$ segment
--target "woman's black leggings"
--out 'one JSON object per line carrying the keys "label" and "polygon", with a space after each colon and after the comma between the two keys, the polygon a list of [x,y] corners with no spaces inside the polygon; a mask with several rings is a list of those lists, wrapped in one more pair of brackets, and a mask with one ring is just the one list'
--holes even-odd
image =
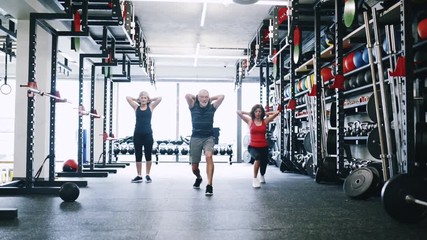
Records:
{"label": "woman's black leggings", "polygon": [[257,147],[248,146],[248,151],[253,159],[256,160],[260,161],[260,173],[261,175],[265,175],[268,163],[268,147],[256,148]]}
{"label": "woman's black leggings", "polygon": [[133,140],[135,151],[135,156],[136,162],[142,162],[142,148],[144,148],[144,153],[146,162],[147,161],[151,161],[152,159],[152,154],[153,142],[154,142],[152,134],[146,134],[134,133]]}

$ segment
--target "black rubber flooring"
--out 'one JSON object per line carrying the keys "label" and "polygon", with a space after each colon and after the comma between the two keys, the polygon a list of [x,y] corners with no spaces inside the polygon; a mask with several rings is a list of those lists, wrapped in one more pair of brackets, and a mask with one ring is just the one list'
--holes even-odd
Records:
{"label": "black rubber flooring", "polygon": [[[364,201],[350,199],[343,193],[341,185],[331,184],[316,184],[311,177],[292,173],[283,173],[273,166],[269,166],[266,177],[266,184],[259,189],[251,188],[252,165],[235,163],[231,165],[224,163],[215,164],[214,194],[211,198],[204,195],[206,175],[201,190],[195,190],[191,187],[194,181],[190,166],[186,163],[161,163],[152,166],[152,183],[130,183],[135,174],[135,169],[133,164],[125,168],[119,168],[117,174],[110,174],[105,178],[85,178],[88,182],[88,187],[80,189],[80,195],[76,202],[68,203],[62,201],[58,196],[48,195],[28,195],[0,196],[0,208],[18,208],[18,218],[13,220],[0,220],[0,240],[41,239],[123,239],[166,240],[221,239],[239,240],[266,239],[404,239],[427,239],[427,220],[412,225],[398,223],[383,210],[380,197],[373,197]],[[205,172],[205,165],[201,163],[201,170]]]}

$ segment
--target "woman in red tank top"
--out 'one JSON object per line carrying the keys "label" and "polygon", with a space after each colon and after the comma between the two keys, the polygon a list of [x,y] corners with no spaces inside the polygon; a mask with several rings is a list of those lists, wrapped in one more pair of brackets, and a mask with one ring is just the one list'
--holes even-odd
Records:
{"label": "woman in red tank top", "polygon": [[[279,111],[265,112],[264,108],[261,104],[257,104],[252,107],[251,112],[237,111],[238,116],[249,126],[250,134],[250,142],[248,148],[248,150],[254,160],[254,176],[252,184],[253,188],[261,188],[261,183],[265,183],[265,179],[264,177],[268,163],[268,143],[266,137],[267,129],[267,125],[275,119],[280,113]],[[258,180],[258,170],[260,172],[260,176]]]}

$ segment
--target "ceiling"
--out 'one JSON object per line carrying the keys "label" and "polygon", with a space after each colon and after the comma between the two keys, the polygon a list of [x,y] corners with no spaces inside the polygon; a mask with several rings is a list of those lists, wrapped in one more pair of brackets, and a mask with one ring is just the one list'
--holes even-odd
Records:
{"label": "ceiling", "polygon": [[[241,59],[245,59],[248,46],[259,30],[264,19],[269,18],[272,8],[277,5],[286,5],[287,1],[274,1],[260,0],[255,4],[237,4],[230,0],[159,0],[155,1],[143,0],[133,0],[133,4],[135,17],[137,17],[147,46],[147,54],[154,62],[154,69],[157,81],[235,81],[236,71],[236,63]],[[19,19],[29,19],[29,12],[58,12],[56,1],[50,0],[22,0],[18,1],[0,0],[0,12],[2,16],[14,19],[19,26]],[[132,81],[146,81],[148,77],[144,70],[137,66],[132,66]],[[68,49],[59,49],[65,53],[69,53],[72,62],[74,58],[79,59]],[[91,49],[100,49],[95,45],[86,46],[83,51],[91,51]],[[246,77],[247,79],[260,77],[255,71]],[[205,10],[204,26],[201,26],[202,14]],[[117,66],[114,71],[121,71],[121,67]]]}

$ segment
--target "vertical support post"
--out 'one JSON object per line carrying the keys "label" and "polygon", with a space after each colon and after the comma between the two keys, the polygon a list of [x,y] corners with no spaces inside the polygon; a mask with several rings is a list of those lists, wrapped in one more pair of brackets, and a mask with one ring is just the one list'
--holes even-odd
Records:
{"label": "vertical support post", "polygon": [[[110,83],[109,90],[110,90],[109,95],[110,99],[109,106],[109,134],[112,134],[113,128],[113,95],[114,83],[110,78],[106,78],[108,83]],[[110,151],[111,153],[112,145],[112,141],[109,141],[109,145],[108,148]],[[110,154],[109,163],[112,163],[112,158]]]}
{"label": "vertical support post", "polygon": [[[103,93],[103,133],[107,133],[107,125],[106,127],[107,121],[107,98],[107,78],[108,77],[104,76]],[[106,158],[107,152],[106,147],[106,141],[103,141],[103,152],[102,161],[105,166],[106,163]],[[110,148],[108,152],[108,156],[111,163],[112,153],[112,149]],[[107,136],[111,136],[111,132],[108,132],[109,135]],[[108,142],[112,142],[110,141],[108,141]]]}
{"label": "vertical support post", "polygon": [[316,82],[315,80],[316,88],[316,130],[317,128],[316,135],[317,133],[316,140],[316,151],[313,155],[313,164],[318,167],[318,161],[322,159],[322,143],[321,141],[323,137],[325,127],[321,125],[322,121],[321,118],[323,115],[322,102],[321,104],[322,98],[322,90],[320,86],[322,86],[322,81],[320,73],[320,66],[322,65],[321,56],[321,45],[320,43],[321,39],[320,35],[321,27],[320,23],[321,21],[320,17],[321,3],[319,3],[314,6],[315,22],[314,30],[315,38],[315,42],[314,46],[315,52],[314,60],[315,62],[314,67],[314,71]]}
{"label": "vertical support post", "polygon": [[[237,160],[238,162],[242,162],[242,120],[239,118],[237,118],[237,150],[236,148],[237,154]],[[236,98],[237,102],[237,109],[235,110],[241,110],[242,108],[242,86],[243,88],[242,84],[241,86],[237,88]]]}
{"label": "vertical support post", "polygon": [[263,73],[263,69],[262,62],[260,66],[259,81],[260,93],[259,97],[260,95],[260,99],[259,101],[261,105],[263,102],[263,80],[264,78]]}
{"label": "vertical support post", "polygon": [[[49,181],[54,181],[55,179],[55,130],[56,125],[55,121],[56,109],[56,101],[54,98],[50,98],[50,111],[49,144]],[[53,34],[52,36],[52,40],[51,63],[51,87],[50,92],[55,95],[56,92],[56,78],[57,56],[58,40],[58,36]]]}
{"label": "vertical support post", "polygon": [[[89,155],[90,163],[90,169],[93,170],[94,166],[94,127],[95,129],[94,122],[94,116],[90,114],[90,142],[89,140],[90,148],[89,146],[90,151]],[[94,99],[95,95],[95,67],[93,64],[91,67],[91,73],[90,92],[90,112],[94,114],[94,107],[95,103]]]}
{"label": "vertical support post", "polygon": [[401,29],[403,36],[401,36],[403,47],[403,54],[406,59],[405,65],[406,69],[406,76],[402,78],[402,101],[399,105],[402,109],[402,123],[399,125],[403,128],[402,153],[403,169],[406,169],[407,173],[416,173],[415,156],[415,138],[414,131],[415,133],[414,112],[414,102],[412,94],[414,89],[413,82],[414,77],[413,70],[413,55],[412,48],[413,44],[412,33],[411,0],[401,0],[400,14],[401,18]]}
{"label": "vertical support post", "polygon": [[[35,100],[33,94],[28,94],[27,107],[27,143],[26,150],[27,148],[26,161],[26,188],[32,188],[34,185],[33,167],[34,155],[34,126]],[[28,83],[35,82],[35,75],[36,71],[35,67],[36,37],[36,19],[34,13],[30,13],[29,47],[29,51],[28,74]]]}
{"label": "vertical support post", "polygon": [[[179,138],[179,109],[180,103],[179,99],[180,93],[180,85],[181,84],[177,83],[176,88],[176,135],[175,139],[178,140]],[[179,154],[180,153],[176,154],[176,162],[180,161],[179,160]]]}
{"label": "vertical support post", "polygon": [[[337,101],[336,108],[337,126],[336,135],[337,143],[336,147],[337,159],[337,169],[344,169],[344,120],[345,116],[344,111],[344,96],[343,92],[339,90],[340,91],[336,91],[335,98],[336,103]],[[343,38],[343,33],[344,31],[342,19],[343,19],[343,10],[344,6],[342,0],[335,0],[335,44],[336,66],[336,75],[343,75],[343,44],[342,46]]]}
{"label": "vertical support post", "polygon": [[[79,114],[78,121],[78,135],[77,133],[78,141],[77,155],[78,167],[78,173],[82,173],[83,167],[83,119],[82,114]],[[79,82],[78,105],[81,106],[83,105],[83,90],[84,70],[84,55],[80,53],[79,62]]]}
{"label": "vertical support post", "polygon": [[[296,77],[295,70],[297,66],[298,65],[293,62],[292,56],[294,56],[294,46],[293,31],[295,28],[295,26],[298,22],[298,18],[299,18],[298,14],[299,0],[294,0],[296,1],[292,1],[292,7],[293,11],[292,20],[289,24],[292,24],[291,28],[291,32],[290,34],[291,38],[290,57],[291,55],[290,66],[290,89],[291,93],[290,100],[294,100],[295,98],[295,87]],[[296,148],[296,137],[295,126],[296,128],[295,110],[291,108],[290,115],[289,132],[290,136],[289,141],[290,139],[290,159],[293,163],[294,161],[294,156]]]}

